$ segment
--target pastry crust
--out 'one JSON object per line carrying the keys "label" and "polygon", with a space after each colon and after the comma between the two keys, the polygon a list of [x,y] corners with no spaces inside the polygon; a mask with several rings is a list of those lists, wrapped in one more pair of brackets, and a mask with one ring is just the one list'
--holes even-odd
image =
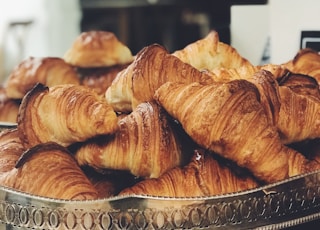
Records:
{"label": "pastry crust", "polygon": [[127,65],[116,65],[114,66],[109,67],[91,68],[77,68],[77,70],[80,76],[81,81],[81,85],[94,89],[98,94],[104,97],[104,95],[106,91],[112,83],[118,73],[127,67]]}
{"label": "pastry crust", "polygon": [[242,191],[256,187],[259,185],[257,181],[250,176],[241,177],[235,173],[228,167],[222,164],[212,157],[211,153],[206,153],[202,150],[196,150],[194,155],[189,164],[184,167],[176,167],[173,169],[169,170],[158,178],[147,179],[121,191],[119,195],[146,195],[170,197],[196,197],[218,195]]}
{"label": "pastry crust", "polygon": [[152,177],[157,177],[169,169],[181,164],[182,155],[180,143],[174,131],[169,122],[167,113],[154,102],[146,102],[140,104],[133,112],[119,120],[118,124],[119,128],[113,136],[106,136],[95,140],[91,140],[80,147],[76,154],[76,158],[80,165],[89,165],[96,168],[100,168],[118,170],[126,170],[136,176],[147,178]]}
{"label": "pastry crust", "polygon": [[40,83],[49,87],[56,85],[65,84],[73,84],[78,85],[80,84],[80,80],[77,73],[73,67],[66,63],[63,59],[56,57],[29,57],[21,62],[13,70],[5,83],[5,87],[7,92],[8,97],[16,99],[22,99],[25,94],[30,90],[38,83]]}
{"label": "pastry crust", "polygon": [[71,47],[67,51],[64,56],[64,60],[74,66],[83,67],[107,67],[119,64],[125,64],[129,63],[133,61],[133,56],[129,48],[119,41],[115,34],[111,32],[105,31],[86,31],[88,32],[83,32],[76,38]]}
{"label": "pastry crust", "polygon": [[282,72],[283,68],[276,68],[285,75],[276,77],[269,71],[262,68],[265,67],[251,69],[246,67],[245,68],[227,69],[221,69],[213,73],[221,79],[214,78],[217,82],[226,83],[239,79],[245,80],[254,84],[257,88],[259,92],[259,100],[263,107],[270,123],[277,127],[279,133],[282,141],[285,144],[301,141],[308,139],[312,139],[320,137],[320,122],[320,96],[319,85],[313,77],[301,74],[295,74],[287,71]]}
{"label": "pastry crust", "polygon": [[199,82],[205,84],[209,84],[214,82],[211,76],[183,62],[178,58],[168,53],[165,48],[157,44],[153,44],[142,49],[136,56],[135,60],[125,69],[119,73],[111,85],[107,90],[105,95],[108,102],[117,112],[130,112],[138,105],[143,102],[152,101],[155,90],[160,86],[168,81],[175,82]]}
{"label": "pastry crust", "polygon": [[7,122],[16,122],[20,104],[20,100],[16,100],[8,97],[6,90],[3,86],[0,86],[0,121]]}
{"label": "pastry crust", "polygon": [[219,68],[237,68],[243,66],[251,66],[250,62],[239,54],[237,50],[231,46],[222,42],[220,42],[218,33],[215,31],[211,31],[207,36],[192,43],[191,43],[182,49],[174,52],[171,54],[177,57],[182,61],[189,64],[195,68],[199,70],[207,69],[212,70]]}
{"label": "pastry crust", "polygon": [[21,156],[26,149],[24,147],[19,137],[17,129],[8,129],[0,132],[0,178],[2,178],[4,174],[14,169],[17,161]]}
{"label": "pastry crust", "polygon": [[320,85],[320,56],[319,52],[316,51],[309,48],[305,48],[300,50],[299,51],[292,60],[288,61],[288,62],[283,64],[284,66],[294,73],[298,73],[308,75],[314,77]]}
{"label": "pastry crust", "polygon": [[83,172],[69,151],[56,143],[51,143],[47,143],[34,146],[23,153],[17,162],[14,169],[7,173],[6,177],[3,177],[1,183],[5,185],[21,191],[36,195],[47,197],[60,199],[83,200],[97,199],[99,195],[97,191]]}
{"label": "pastry crust", "polygon": [[320,90],[319,85],[316,79],[308,75],[288,72],[287,74],[280,78],[278,80],[280,86],[285,86],[289,88],[294,92],[302,95],[309,96],[315,100],[320,100]]}
{"label": "pastry crust", "polygon": [[169,82],[161,86],[155,93],[155,98],[165,109],[169,114],[179,121],[188,134],[201,146],[237,163],[241,167],[249,169],[259,180],[270,183],[320,168],[319,164],[313,162],[309,162],[302,154],[286,146],[281,141],[277,129],[268,119],[264,109],[259,100],[259,94],[257,88],[251,83],[245,80],[236,80],[219,85],[202,85],[198,83],[186,84]]}
{"label": "pastry crust", "polygon": [[80,85],[69,85],[67,84],[55,86],[49,88],[38,83],[32,90],[27,93],[21,103],[17,122],[20,136],[26,147],[31,147],[37,144],[52,141],[64,146],[68,146],[76,142],[84,141],[97,135],[114,133],[117,128],[117,116],[110,105],[107,102],[91,89]]}

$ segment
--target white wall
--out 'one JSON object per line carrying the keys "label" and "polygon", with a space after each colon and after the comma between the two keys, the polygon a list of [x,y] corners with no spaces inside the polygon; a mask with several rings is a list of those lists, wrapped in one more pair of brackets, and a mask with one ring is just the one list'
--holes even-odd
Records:
{"label": "white wall", "polygon": [[282,63],[288,60],[293,58],[298,51],[300,47],[300,40],[301,30],[320,30],[320,0],[269,0],[270,20],[271,48],[271,58],[272,62],[277,63]]}
{"label": "white wall", "polygon": [[[23,59],[29,56],[37,56],[41,57],[48,56],[62,56],[69,47],[75,38],[80,32],[80,24],[81,14],[79,0],[11,0],[9,1],[0,1],[0,83],[3,82],[14,66],[18,64]],[[25,49],[21,57],[19,57],[19,51],[17,47],[17,40],[14,31],[8,27],[10,22],[19,21],[25,21],[28,20],[32,20],[33,21],[26,33],[22,35],[25,45]]]}
{"label": "white wall", "polygon": [[264,49],[267,42],[267,38],[269,33],[269,18],[268,5],[235,5],[231,7],[231,24],[230,28],[231,32],[231,44],[241,55],[249,60],[252,64],[256,65],[260,64]]}
{"label": "white wall", "polygon": [[263,53],[265,43],[268,36],[270,36],[270,63],[281,64],[293,58],[300,48],[300,42],[301,30],[320,30],[320,0],[269,0],[268,5],[234,6],[232,7],[231,28],[232,44],[243,56],[248,58],[253,64],[260,64],[260,59]]}

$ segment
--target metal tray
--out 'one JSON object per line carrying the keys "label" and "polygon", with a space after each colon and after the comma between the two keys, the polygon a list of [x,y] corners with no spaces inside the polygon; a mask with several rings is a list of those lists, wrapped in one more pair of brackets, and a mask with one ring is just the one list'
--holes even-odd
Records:
{"label": "metal tray", "polygon": [[179,199],[160,197],[138,196],[119,197],[88,201],[76,201],[60,200],[40,197],[16,191],[0,186],[0,224],[7,227],[13,227],[39,229],[192,229],[254,229],[278,229],[293,226],[320,218],[320,171],[312,173],[291,178],[285,181],[251,190],[238,193],[219,196]]}
{"label": "metal tray", "polygon": [[87,201],[76,201],[52,199],[36,196],[0,186],[0,227],[7,229],[25,228],[34,229],[281,229],[320,219],[320,170],[314,172],[290,178],[283,181],[258,188],[237,193],[208,197],[200,197],[179,199],[162,197],[138,196],[127,196]]}

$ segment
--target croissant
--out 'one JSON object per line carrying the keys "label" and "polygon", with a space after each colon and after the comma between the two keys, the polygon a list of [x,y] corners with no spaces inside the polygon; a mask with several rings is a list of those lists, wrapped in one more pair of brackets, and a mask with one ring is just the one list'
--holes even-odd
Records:
{"label": "croissant", "polygon": [[218,33],[215,31],[211,31],[207,36],[194,42],[189,44],[181,50],[178,50],[172,53],[172,55],[176,56],[182,61],[191,65],[199,70],[205,69],[212,70],[218,68],[237,68],[241,66],[251,66],[250,62],[239,54],[236,49],[229,45],[222,42],[220,42]]}
{"label": "croissant", "polygon": [[64,60],[68,63],[74,66],[87,68],[88,67],[107,67],[119,64],[127,64],[133,61],[133,57],[131,52],[129,48],[121,42],[117,38],[114,33],[107,31],[87,31],[81,33],[74,41],[72,45],[66,52],[64,55]]}
{"label": "croissant", "polygon": [[117,116],[110,105],[107,104],[105,100],[92,90],[83,86],[66,84],[52,87],[46,87],[41,84],[37,84],[33,89],[26,94],[21,103],[17,120],[20,137],[26,147],[30,147],[40,143],[52,141],[66,147],[76,142],[81,142],[97,135],[113,133],[117,128]]}
{"label": "croissant", "polygon": [[22,99],[25,94],[30,90],[38,83],[41,83],[49,87],[56,85],[63,84],[73,84],[78,85],[80,84],[80,80],[77,73],[73,67],[67,63],[63,59],[56,57],[45,57],[41,58],[33,57],[29,57],[21,62],[13,69],[5,83],[5,87],[9,98]]}
{"label": "croissant", "polygon": [[14,168],[15,168],[16,163],[22,154],[25,150],[21,141],[19,137],[17,129],[7,129],[0,132],[0,177],[4,174],[10,171]]}
{"label": "croissant", "polygon": [[298,76],[289,72],[281,78],[275,79],[273,75],[269,71],[261,70],[244,78],[254,84],[258,88],[260,96],[260,102],[265,110],[269,121],[276,127],[280,135],[282,143],[287,144],[297,142],[308,139],[312,139],[320,137],[320,127],[317,122],[320,118],[320,95],[318,83],[311,78],[311,77],[299,75],[299,82],[298,80]]}
{"label": "croissant", "polygon": [[299,51],[292,60],[288,61],[288,62],[283,64],[283,67],[284,66],[292,72],[294,73],[298,73],[308,75],[314,77],[320,85],[320,56],[319,52],[309,48],[305,48],[300,50]]}
{"label": "croissant", "polygon": [[142,49],[136,56],[134,61],[124,70],[119,73],[111,85],[107,90],[105,95],[108,103],[113,106],[115,111],[124,112],[130,112],[140,103],[153,100],[153,95],[156,89],[164,83],[169,81],[180,82],[200,82],[206,84],[213,82],[212,77],[204,72],[202,72],[183,62],[176,57],[168,53],[166,49],[158,44],[153,44]]}
{"label": "croissant", "polygon": [[6,89],[2,86],[0,86],[0,121],[5,122],[16,122],[19,108],[20,102],[19,100],[15,100],[11,98],[9,98],[6,92]]}
{"label": "croissant", "polygon": [[274,77],[277,80],[288,74],[290,74],[290,71],[283,65],[270,64],[266,64],[264,65],[257,66],[255,67],[259,70],[264,70],[270,72]]}
{"label": "croissant", "polygon": [[199,145],[235,162],[241,167],[249,169],[259,180],[271,183],[298,174],[314,170],[320,166],[316,163],[307,161],[302,154],[287,147],[281,141],[279,135],[275,126],[270,123],[263,107],[259,101],[259,94],[256,86],[245,80],[235,80],[227,83],[220,84],[202,85],[198,83],[185,84],[168,82],[160,87],[156,92],[154,96],[156,100],[171,116],[179,121],[184,129]]}
{"label": "croissant", "polygon": [[116,65],[114,66],[109,67],[91,68],[77,68],[77,70],[80,76],[81,81],[81,85],[94,89],[98,94],[104,97],[105,92],[107,89],[112,83],[112,82],[118,73],[119,72],[127,67],[127,65]]}
{"label": "croissant", "polygon": [[64,148],[54,143],[46,143],[34,146],[23,153],[17,162],[15,167],[0,179],[0,183],[5,186],[14,188],[14,189],[32,194],[51,198],[77,200],[82,200],[97,199],[97,191],[80,168],[72,155]]}
{"label": "croissant", "polygon": [[223,165],[214,158],[212,154],[207,154],[202,150],[196,150],[194,156],[188,165],[181,167],[176,167],[166,172],[158,178],[146,179],[130,187],[123,189],[118,195],[147,195],[173,197],[192,197],[218,195],[242,191],[257,187],[258,185],[257,181],[250,176],[242,177],[239,176],[228,167]]}
{"label": "croissant", "polygon": [[181,164],[181,147],[178,139],[168,120],[168,116],[163,109],[153,102],[140,103],[133,112],[119,120],[118,125],[119,128],[113,136],[105,136],[89,141],[81,146],[76,152],[75,156],[80,165],[89,165],[95,168],[101,168],[119,170],[129,170],[133,175],[141,177],[157,177],[167,170]]}
{"label": "croissant", "polygon": [[253,78],[251,77],[258,72],[270,72],[275,80],[277,80],[281,78],[289,73],[289,71],[281,65],[266,64],[261,66],[245,65],[239,67],[233,68],[218,68],[212,69],[208,72],[213,74],[212,75],[212,76],[216,82],[220,82],[222,83],[227,82],[232,80],[241,79],[249,80]]}
{"label": "croissant", "polygon": [[[277,128],[283,143],[287,144],[304,140],[320,137],[320,130],[319,126],[320,114],[320,95],[318,83],[310,76],[293,74],[291,72],[287,72],[284,76],[276,78],[271,72],[263,69],[256,71],[252,71],[247,68],[239,68],[237,69],[228,69],[220,70],[221,74],[220,75],[221,77],[230,81],[237,79],[244,79],[254,84],[258,88],[260,96],[260,101],[264,108],[268,116],[268,120],[274,124]],[[215,75],[219,75],[216,71]],[[221,81],[225,83],[229,81]]]}
{"label": "croissant", "polygon": [[295,93],[302,95],[307,96],[313,99],[314,100],[319,101],[320,99],[320,90],[319,85],[316,79],[308,75],[300,74],[298,74],[289,72],[280,78],[278,80],[280,86],[285,86],[289,88]]}
{"label": "croissant", "polygon": [[[268,91],[265,86],[262,90],[259,90],[261,95],[267,91],[271,92],[266,96],[266,101],[269,101],[269,114],[273,116],[273,123],[277,128],[281,139],[284,144],[288,144],[301,141],[320,137],[320,124],[318,124],[320,119],[320,93],[319,86],[316,80],[310,76],[288,72],[287,74],[280,78],[279,78],[271,84]],[[261,78],[256,73],[254,82],[258,87],[261,83]]]}
{"label": "croissant", "polygon": [[221,68],[218,70],[214,71],[216,77],[215,80],[220,83],[227,83],[231,81],[238,80],[246,80],[254,84],[257,88],[259,92],[259,98],[260,102],[263,106],[267,115],[268,120],[273,123],[277,123],[278,116],[280,109],[280,102],[278,88],[278,84],[272,73],[263,69],[259,70],[259,68],[255,67],[247,67],[242,67],[229,69]]}
{"label": "croissant", "polygon": [[293,92],[289,87],[279,87],[279,92],[281,104],[281,108],[279,114],[279,118],[277,124],[276,124],[283,142],[287,144],[304,140],[318,138],[320,137],[320,98],[316,99],[308,95],[304,95]]}

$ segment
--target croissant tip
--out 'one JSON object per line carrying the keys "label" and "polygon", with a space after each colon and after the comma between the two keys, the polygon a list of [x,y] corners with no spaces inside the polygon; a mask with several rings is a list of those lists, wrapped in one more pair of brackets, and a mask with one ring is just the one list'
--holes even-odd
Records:
{"label": "croissant tip", "polygon": [[55,151],[55,150],[67,153],[68,154],[73,157],[73,156],[68,149],[54,142],[48,142],[46,143],[42,143],[34,146],[28,149],[24,152],[23,152],[21,156],[16,163],[15,168],[20,168],[31,156],[40,152],[51,150]]}

